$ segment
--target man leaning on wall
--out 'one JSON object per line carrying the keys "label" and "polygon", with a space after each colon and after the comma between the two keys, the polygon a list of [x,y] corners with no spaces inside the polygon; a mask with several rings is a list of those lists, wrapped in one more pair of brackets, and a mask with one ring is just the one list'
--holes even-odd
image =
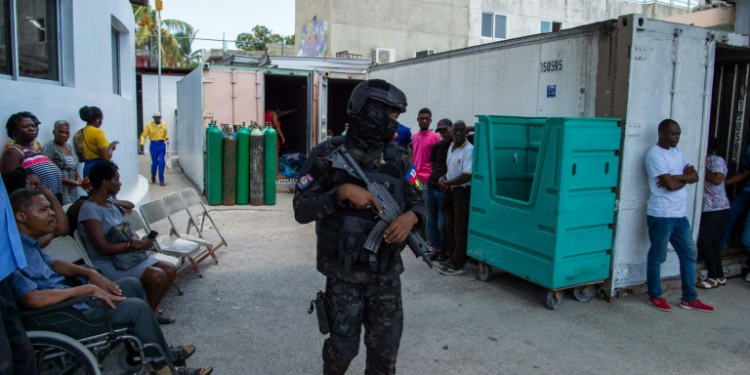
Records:
{"label": "man leaning on wall", "polygon": [[668,243],[672,244],[679,259],[682,284],[682,297],[679,303],[681,308],[713,313],[714,308],[704,304],[698,299],[695,289],[695,271],[697,248],[693,239],[690,224],[687,218],[687,185],[696,183],[699,179],[698,174],[678,146],[682,129],[676,121],[666,118],[658,125],[658,143],[649,150],[645,161],[650,192],[650,197],[647,203],[647,221],[650,245],[648,253],[647,268],[648,303],[660,311],[671,312],[671,307],[662,296],[660,267],[666,260]]}

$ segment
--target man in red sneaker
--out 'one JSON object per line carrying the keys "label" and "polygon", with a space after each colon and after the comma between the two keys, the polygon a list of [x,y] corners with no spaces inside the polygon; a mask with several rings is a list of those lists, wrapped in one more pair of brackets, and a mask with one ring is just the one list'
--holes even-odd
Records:
{"label": "man in red sneaker", "polygon": [[676,121],[667,118],[659,124],[658,131],[659,139],[657,145],[653,146],[646,156],[646,167],[648,174],[650,197],[647,203],[647,222],[651,246],[648,253],[647,270],[648,303],[661,311],[670,312],[671,308],[662,295],[660,280],[660,271],[662,263],[666,260],[668,243],[672,244],[679,259],[682,284],[682,296],[679,307],[706,312],[713,312],[714,308],[704,304],[698,299],[694,288],[695,282],[695,270],[697,249],[693,239],[690,224],[686,216],[687,196],[686,185],[696,183],[699,177],[695,169],[677,146],[682,131]]}

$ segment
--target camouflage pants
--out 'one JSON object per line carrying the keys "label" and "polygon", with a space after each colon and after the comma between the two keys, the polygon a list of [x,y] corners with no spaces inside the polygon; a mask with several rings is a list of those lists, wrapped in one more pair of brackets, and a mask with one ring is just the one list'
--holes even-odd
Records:
{"label": "camouflage pants", "polygon": [[349,335],[336,334],[335,323],[331,325],[331,334],[325,341],[323,351],[324,375],[345,374],[350,363],[358,354],[360,342],[359,330],[362,324],[365,328],[366,364],[365,375],[389,375],[394,374],[400,340],[403,329],[403,316],[400,277],[396,277],[382,284],[377,278],[373,277],[371,282],[363,284],[355,284],[327,277],[326,292],[331,307],[328,313],[330,322],[338,314],[347,316],[352,325],[356,325],[356,331]]}

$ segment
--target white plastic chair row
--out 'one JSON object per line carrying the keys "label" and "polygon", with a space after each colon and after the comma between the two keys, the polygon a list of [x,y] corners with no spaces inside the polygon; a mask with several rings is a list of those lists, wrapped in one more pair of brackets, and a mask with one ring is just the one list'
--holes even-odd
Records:
{"label": "white plastic chair row", "polygon": [[[155,200],[140,206],[140,211],[144,233],[150,232],[158,224],[165,220],[169,222],[170,233],[161,235],[157,237],[156,245],[162,253],[183,259],[187,259],[190,263],[179,269],[178,274],[178,280],[186,274],[191,267],[198,277],[202,277],[198,264],[210,256],[218,265],[218,259],[215,253],[218,248],[225,246],[226,242],[219,232],[196,192],[192,189],[185,189],[180,192],[168,195],[160,200]],[[187,233],[183,233],[178,230],[172,216],[185,210],[188,215],[188,231],[191,225],[196,228],[198,236],[194,236]],[[209,219],[221,239],[216,243],[212,243],[204,238],[202,229],[205,218]],[[188,202],[196,202],[194,198],[204,211],[198,216],[203,216],[200,227],[188,207]],[[134,225],[135,219],[130,224]]]}

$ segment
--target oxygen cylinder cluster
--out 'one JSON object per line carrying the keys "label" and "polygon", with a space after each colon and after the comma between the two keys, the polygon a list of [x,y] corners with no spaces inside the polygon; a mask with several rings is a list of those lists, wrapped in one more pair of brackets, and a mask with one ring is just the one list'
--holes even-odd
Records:
{"label": "oxygen cylinder cluster", "polygon": [[246,124],[230,126],[224,123],[220,129],[215,122],[211,122],[206,131],[206,194],[209,205],[276,205],[276,176],[278,169],[277,133],[269,123],[264,128],[252,121],[248,127]]}

